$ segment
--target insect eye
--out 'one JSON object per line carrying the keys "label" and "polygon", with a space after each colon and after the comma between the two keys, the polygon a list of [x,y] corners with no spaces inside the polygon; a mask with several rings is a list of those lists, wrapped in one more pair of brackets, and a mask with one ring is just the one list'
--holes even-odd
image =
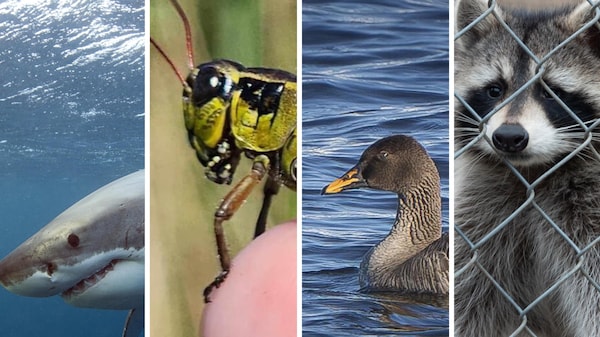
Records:
{"label": "insect eye", "polygon": [[209,87],[214,88],[218,88],[219,84],[219,78],[217,76],[213,76],[209,78],[207,82],[208,82]]}
{"label": "insect eye", "polygon": [[504,90],[502,86],[498,84],[493,84],[489,86],[486,89],[488,97],[489,97],[493,99],[497,99],[503,96]]}
{"label": "insect eye", "polygon": [[232,82],[227,76],[222,74],[214,67],[200,67],[193,86],[193,101],[196,106],[200,106],[216,97],[220,97],[227,101],[229,97],[232,89]]}
{"label": "insect eye", "polygon": [[196,78],[196,83],[194,84],[200,85],[205,87],[218,88],[219,86],[219,79],[222,75],[220,73],[216,68],[209,66],[205,66],[199,68]]}

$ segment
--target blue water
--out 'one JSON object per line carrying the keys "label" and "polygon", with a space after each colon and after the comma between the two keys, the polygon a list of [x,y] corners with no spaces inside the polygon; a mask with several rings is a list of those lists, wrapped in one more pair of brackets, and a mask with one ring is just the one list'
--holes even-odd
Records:
{"label": "blue water", "polygon": [[334,1],[303,0],[303,107],[302,111],[303,133],[302,155],[303,201],[303,273],[302,310],[303,336],[372,336],[391,335],[414,336],[448,336],[448,303],[435,303],[428,299],[401,297],[396,294],[378,294],[359,292],[358,267],[364,253],[388,233],[393,223],[396,210],[396,194],[365,190],[347,192],[333,196],[320,196],[320,189],[355,164],[364,149],[378,139],[394,134],[408,134],[420,141],[428,150],[440,169],[442,185],[444,225],[447,232],[449,142],[448,119],[448,1],[377,0],[373,1]]}
{"label": "blue water", "polygon": [[[144,167],[144,2],[140,0],[109,0],[97,1],[39,0],[35,1],[0,1],[0,10],[0,161],[0,258],[6,255],[70,205],[104,184]],[[127,312],[74,308],[64,303],[59,297],[45,298],[20,297],[0,288],[0,329],[2,336],[120,336]]]}

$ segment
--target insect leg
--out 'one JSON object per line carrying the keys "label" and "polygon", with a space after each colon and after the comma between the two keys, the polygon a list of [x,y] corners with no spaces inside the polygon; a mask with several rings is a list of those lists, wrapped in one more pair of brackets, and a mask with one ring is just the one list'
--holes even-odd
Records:
{"label": "insect leg", "polygon": [[270,207],[273,196],[277,194],[280,187],[280,183],[270,175],[269,175],[267,180],[264,186],[263,193],[264,195],[263,202],[259,216],[256,224],[254,238],[258,237],[261,234],[266,230],[266,222]]}
{"label": "insect leg", "polygon": [[204,291],[205,302],[210,302],[209,298],[210,292],[224,281],[231,267],[231,259],[222,226],[223,222],[229,220],[235,213],[247,198],[255,186],[262,180],[269,170],[270,162],[269,158],[264,155],[259,155],[254,159],[251,171],[235,185],[222,201],[215,213],[214,226],[215,235],[218,253],[222,270],[212,283],[207,286]]}

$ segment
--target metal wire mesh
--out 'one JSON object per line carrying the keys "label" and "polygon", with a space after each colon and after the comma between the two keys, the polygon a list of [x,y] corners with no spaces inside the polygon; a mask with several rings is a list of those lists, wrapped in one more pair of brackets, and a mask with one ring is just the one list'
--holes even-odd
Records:
{"label": "metal wire mesh", "polygon": [[[494,143],[487,134],[489,120],[531,86],[540,84],[559,104],[581,130],[583,136],[579,145],[570,153],[533,180],[527,178],[523,171],[505,159],[497,165],[504,165],[506,170],[511,172],[524,187],[523,202],[510,213],[510,215],[495,225],[493,229],[480,237],[470,237],[462,228],[463,224],[458,221],[455,225],[455,241],[467,246],[469,254],[468,258],[462,258],[463,265],[457,266],[455,273],[455,280],[467,277],[466,271],[475,269],[489,280],[505,300],[509,302],[519,318],[520,325],[514,327],[511,336],[536,336],[530,314],[541,302],[549,298],[563,283],[572,278],[581,278],[586,280],[600,293],[600,282],[592,276],[588,268],[583,268],[586,259],[597,259],[600,266],[600,235],[588,244],[582,245],[576,242],[564,231],[565,225],[549,214],[548,209],[544,209],[538,201],[538,186],[549,179],[561,179],[553,175],[562,167],[578,156],[586,156],[587,160],[600,164],[600,156],[594,146],[594,140],[597,144],[600,120],[598,117],[590,121],[584,121],[566,104],[562,100],[544,80],[547,63],[561,48],[570,43],[579,35],[585,32],[594,24],[600,31],[600,1],[588,0],[591,10],[596,16],[545,55],[537,55],[524,43],[504,20],[496,9],[497,5],[495,0],[490,0],[486,11],[474,21],[455,34],[455,41],[460,39],[489,16],[493,16],[536,65],[535,73],[522,87],[515,91],[487,114],[481,116],[467,103],[467,99],[455,92],[455,104],[460,105],[478,123],[479,133],[471,138],[468,142],[455,149],[455,159],[459,159],[475,147],[478,142],[486,142],[494,149]],[[576,258],[564,273],[534,299],[525,301],[521,298],[517,298],[505,281],[499,281],[495,276],[498,272],[485,267],[482,260],[481,254],[487,243],[494,239],[524,212],[537,212],[543,218],[548,231],[555,231],[573,251]],[[468,296],[468,294],[458,294],[455,296]],[[600,319],[600,306],[597,318]],[[593,250],[593,254],[586,254]],[[456,77],[455,81],[462,80]],[[492,331],[490,335],[495,335]]]}

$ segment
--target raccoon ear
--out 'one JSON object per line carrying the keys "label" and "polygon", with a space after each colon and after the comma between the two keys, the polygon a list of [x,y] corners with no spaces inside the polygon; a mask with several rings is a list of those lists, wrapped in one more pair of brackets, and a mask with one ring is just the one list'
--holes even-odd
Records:
{"label": "raccoon ear", "polygon": [[[574,32],[576,31],[589,22],[593,20],[596,15],[596,10],[592,8],[588,2],[585,1],[576,7],[569,15],[567,19],[567,24],[570,31]],[[600,22],[596,20],[596,23],[590,27],[580,36],[576,39],[582,39],[584,43],[590,47],[595,53],[595,54],[600,56]]]}
{"label": "raccoon ear", "polygon": [[[492,0],[459,0],[456,6],[456,32],[460,31],[477,19],[486,11],[488,10]],[[497,21],[491,13],[474,26],[469,31],[465,33],[465,36],[469,36],[474,39],[477,39],[485,35],[497,25]],[[498,15],[503,16],[502,10],[497,5],[494,10]]]}

